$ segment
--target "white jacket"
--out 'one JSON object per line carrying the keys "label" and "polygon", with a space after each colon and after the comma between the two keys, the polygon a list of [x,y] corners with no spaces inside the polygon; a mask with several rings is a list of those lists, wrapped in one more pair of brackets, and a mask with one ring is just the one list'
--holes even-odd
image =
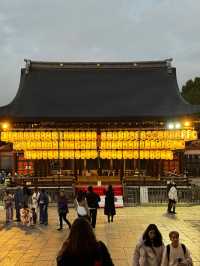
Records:
{"label": "white jacket", "polygon": [[172,186],[169,191],[168,195],[169,199],[174,200],[177,202],[178,200],[177,190],[176,187]]}
{"label": "white jacket", "polygon": [[36,192],[38,193],[34,192],[32,196],[32,207],[36,209],[38,208],[38,202],[40,194],[40,192]]}

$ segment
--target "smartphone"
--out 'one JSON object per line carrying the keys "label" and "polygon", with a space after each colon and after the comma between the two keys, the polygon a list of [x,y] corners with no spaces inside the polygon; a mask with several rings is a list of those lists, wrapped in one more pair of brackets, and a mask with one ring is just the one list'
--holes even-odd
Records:
{"label": "smartphone", "polygon": [[182,262],[182,258],[177,258],[178,263],[181,263]]}

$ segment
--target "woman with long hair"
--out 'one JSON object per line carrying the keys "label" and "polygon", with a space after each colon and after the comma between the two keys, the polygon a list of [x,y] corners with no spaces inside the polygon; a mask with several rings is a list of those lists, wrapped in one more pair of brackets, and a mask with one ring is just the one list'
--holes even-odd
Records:
{"label": "woman with long hair", "polygon": [[66,265],[70,266],[74,265],[79,266],[93,266],[97,265],[106,266],[112,266],[114,265],[111,258],[106,246],[102,241],[97,241],[91,225],[86,219],[82,218],[77,218],[72,225],[71,230],[67,239],[64,243],[61,249],[58,254],[57,259],[57,266],[62,266]]}
{"label": "woman with long hair", "polygon": [[109,185],[105,195],[105,199],[104,214],[107,215],[108,219],[108,223],[113,222],[113,218],[116,213],[115,208],[115,202],[114,204],[115,200],[114,192],[112,186],[113,185]]}
{"label": "woman with long hair", "polygon": [[160,232],[155,224],[150,224],[146,229],[144,233],[143,234],[141,241],[137,244],[134,252],[133,261],[133,266],[159,266],[161,265],[161,261],[164,248],[164,245],[162,240],[162,236]]}

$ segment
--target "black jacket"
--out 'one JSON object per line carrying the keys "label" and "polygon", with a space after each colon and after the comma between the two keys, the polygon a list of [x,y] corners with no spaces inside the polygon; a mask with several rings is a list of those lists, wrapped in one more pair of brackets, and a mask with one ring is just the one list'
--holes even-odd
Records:
{"label": "black jacket", "polygon": [[107,215],[114,215],[116,214],[115,207],[114,198],[115,200],[114,194],[115,193],[111,191],[107,191],[106,194],[105,199],[104,214]]}
{"label": "black jacket", "polygon": [[90,208],[99,208],[99,206],[100,198],[98,194],[92,191],[93,192],[87,192],[86,197],[89,209]]}

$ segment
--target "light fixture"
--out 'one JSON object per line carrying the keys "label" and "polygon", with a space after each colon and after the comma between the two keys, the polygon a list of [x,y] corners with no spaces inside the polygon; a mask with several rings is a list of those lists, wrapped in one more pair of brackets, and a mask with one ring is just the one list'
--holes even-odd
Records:
{"label": "light fixture", "polygon": [[168,123],[167,128],[170,129],[174,129],[174,123]]}
{"label": "light fixture", "polygon": [[9,130],[10,126],[11,125],[7,122],[4,122],[1,124],[2,130],[7,131],[5,130]]}
{"label": "light fixture", "polygon": [[189,127],[191,125],[190,121],[185,121],[184,124],[185,127]]}
{"label": "light fixture", "polygon": [[178,122],[175,123],[175,128],[178,129],[182,128],[181,127],[181,124]]}

